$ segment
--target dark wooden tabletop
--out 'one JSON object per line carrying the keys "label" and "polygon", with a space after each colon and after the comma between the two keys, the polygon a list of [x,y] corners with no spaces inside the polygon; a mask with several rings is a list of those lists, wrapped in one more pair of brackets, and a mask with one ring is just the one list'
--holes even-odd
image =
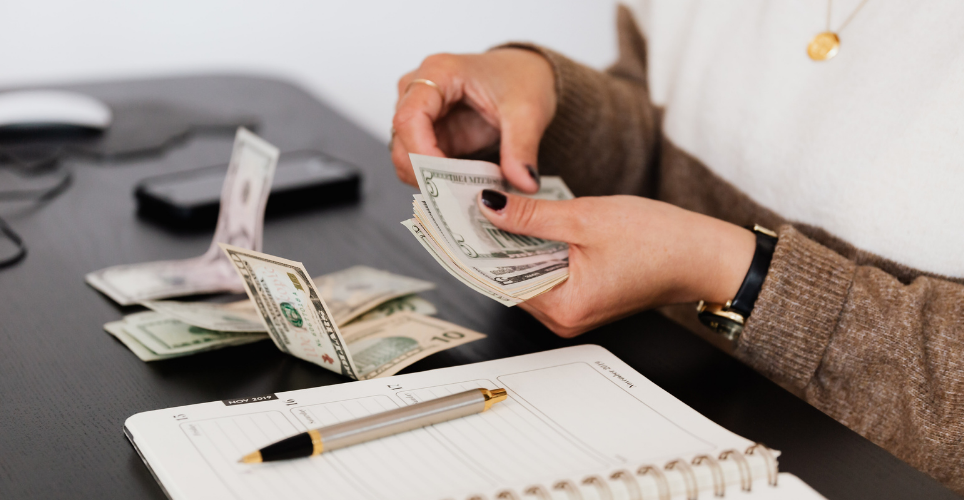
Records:
{"label": "dark wooden tabletop", "polygon": [[[27,259],[0,275],[0,498],[165,498],[121,430],[130,415],[148,410],[346,382],[345,378],[280,352],[268,341],[162,362],[143,363],[101,327],[140,308],[122,308],[84,283],[83,274],[111,265],[197,256],[209,246],[211,233],[176,234],[136,217],[132,187],[143,177],[227,162],[233,138],[231,133],[192,137],[157,155],[110,161],[70,160],[75,182],[64,194],[46,204],[5,204],[0,212],[30,246]],[[488,334],[488,338],[432,356],[411,366],[402,373],[483,361],[582,343],[599,343],[679,399],[726,428],[782,451],[780,470],[792,472],[829,498],[957,498],[953,493],[709,344],[655,313],[639,314],[568,341],[558,338],[518,308],[507,308],[465,287],[441,269],[398,222],[411,216],[411,188],[397,181],[386,146],[298,87],[275,80],[236,76],[209,76],[72,86],[115,105],[153,100],[200,110],[256,116],[261,123],[258,133],[284,151],[315,148],[357,164],[364,172],[362,199],[357,203],[268,218],[264,227],[264,251],[302,262],[314,276],[361,264],[436,282],[439,288],[423,295],[439,308],[439,317]]]}

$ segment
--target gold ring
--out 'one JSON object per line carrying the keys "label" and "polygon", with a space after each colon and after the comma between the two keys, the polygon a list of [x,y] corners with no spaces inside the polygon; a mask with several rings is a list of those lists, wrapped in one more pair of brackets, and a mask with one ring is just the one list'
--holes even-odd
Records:
{"label": "gold ring", "polygon": [[439,85],[429,79],[425,79],[419,78],[411,81],[407,86],[405,90],[405,94],[407,94],[411,87],[416,84],[421,83],[429,86],[435,89],[439,94],[444,106],[445,100],[445,95]]}
{"label": "gold ring", "polygon": [[394,140],[396,133],[396,131],[394,127],[392,127],[390,133],[390,140],[388,144],[388,149],[391,153],[393,150],[393,146]]}

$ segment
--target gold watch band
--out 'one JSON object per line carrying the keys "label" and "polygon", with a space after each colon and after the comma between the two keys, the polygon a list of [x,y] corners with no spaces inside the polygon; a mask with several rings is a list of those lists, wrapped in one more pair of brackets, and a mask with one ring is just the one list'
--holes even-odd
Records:
{"label": "gold watch band", "polygon": [[736,341],[742,332],[745,322],[745,318],[739,313],[729,310],[730,300],[726,304],[708,303],[704,301],[700,301],[697,307],[697,312],[699,320],[708,327],[719,333],[729,340]]}

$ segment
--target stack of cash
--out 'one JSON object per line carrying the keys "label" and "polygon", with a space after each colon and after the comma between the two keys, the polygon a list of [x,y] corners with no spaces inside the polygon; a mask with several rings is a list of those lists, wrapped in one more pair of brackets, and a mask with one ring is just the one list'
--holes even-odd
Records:
{"label": "stack of cash", "polygon": [[[449,159],[410,154],[421,194],[414,195],[413,219],[402,222],[442,267],[469,287],[507,306],[512,306],[545,292],[568,278],[568,244],[506,232],[496,227],[479,211],[476,200],[480,190],[489,189],[517,193],[507,184],[498,165],[481,161]],[[543,176],[539,193],[532,198],[555,200],[573,199],[572,194],[560,177]]]}

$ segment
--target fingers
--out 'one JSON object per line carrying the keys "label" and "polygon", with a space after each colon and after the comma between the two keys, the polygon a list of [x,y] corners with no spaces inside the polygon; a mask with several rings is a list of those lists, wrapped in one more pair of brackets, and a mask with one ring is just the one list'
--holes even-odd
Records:
{"label": "fingers", "polygon": [[477,201],[478,206],[487,219],[500,229],[514,234],[578,244],[582,243],[583,229],[583,217],[579,210],[584,205],[580,199],[561,201],[539,200],[486,189],[481,192]]}
{"label": "fingers", "polygon": [[[399,99],[396,104],[396,110],[393,120],[392,160],[399,178],[404,182],[415,185],[416,183],[408,153],[420,154],[443,157],[445,154],[440,147],[435,131],[435,124],[447,111],[447,104],[461,100],[461,92],[454,80],[456,57],[442,54],[428,57],[419,69],[403,76],[398,83]],[[420,79],[434,82],[436,86],[417,81]]]}
{"label": "fingers", "polygon": [[523,192],[534,193],[538,191],[540,185],[537,164],[539,145],[542,136],[545,130],[545,126],[535,111],[528,106],[518,106],[504,114],[502,123],[501,146],[501,166],[504,174],[511,184]]}
{"label": "fingers", "polygon": [[402,78],[399,83],[401,94],[393,121],[394,137],[393,135],[392,159],[397,175],[402,181],[412,185],[417,185],[408,153],[414,153],[435,156],[446,156],[439,147],[434,127],[434,123],[442,113],[445,104],[439,92],[433,87],[421,83],[406,87],[412,79],[412,73]]}

